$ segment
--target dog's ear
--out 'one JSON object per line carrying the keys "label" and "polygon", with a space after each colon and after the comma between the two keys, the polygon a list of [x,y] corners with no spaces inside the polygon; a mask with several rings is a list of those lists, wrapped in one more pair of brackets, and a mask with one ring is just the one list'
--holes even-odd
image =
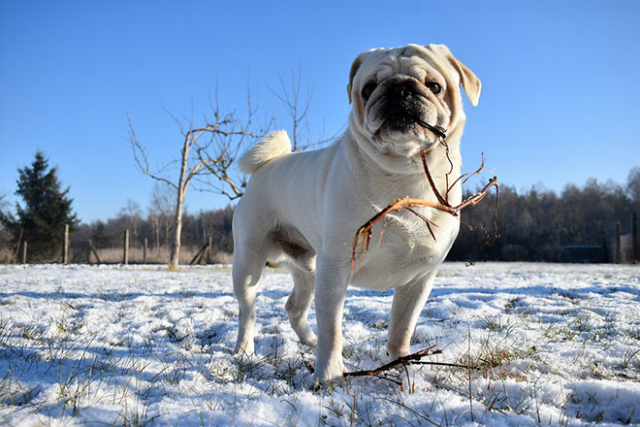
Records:
{"label": "dog's ear", "polygon": [[347,88],[349,103],[350,105],[352,102],[352,97],[351,93],[352,89],[353,81],[359,69],[370,52],[364,52],[359,55],[354,61],[351,67],[349,77],[349,82]]}
{"label": "dog's ear", "polygon": [[468,98],[473,106],[477,107],[481,91],[481,81],[470,69],[457,59],[453,55],[447,46],[441,44],[439,45],[432,44],[427,47],[433,51],[438,53],[445,57],[456,70],[459,73],[462,86]]}

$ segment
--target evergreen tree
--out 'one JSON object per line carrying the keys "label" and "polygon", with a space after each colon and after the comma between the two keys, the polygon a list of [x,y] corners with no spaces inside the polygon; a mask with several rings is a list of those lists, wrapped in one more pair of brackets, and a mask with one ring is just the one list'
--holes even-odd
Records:
{"label": "evergreen tree", "polygon": [[[6,194],[0,194],[0,253],[4,249],[8,249],[9,247],[10,236],[6,228],[3,219],[9,214],[5,213],[8,204],[5,200]],[[1,258],[0,262],[2,262]]]}
{"label": "evergreen tree", "polygon": [[57,259],[61,252],[64,233],[64,225],[69,223],[70,231],[75,231],[80,223],[71,207],[72,199],[68,197],[69,187],[62,191],[57,174],[57,167],[50,168],[48,162],[43,153],[38,151],[32,164],[18,170],[19,178],[17,182],[18,187],[16,194],[22,198],[24,205],[16,204],[17,219],[7,215],[3,215],[2,222],[11,230],[16,242],[21,238],[29,243],[29,258],[44,261]]}

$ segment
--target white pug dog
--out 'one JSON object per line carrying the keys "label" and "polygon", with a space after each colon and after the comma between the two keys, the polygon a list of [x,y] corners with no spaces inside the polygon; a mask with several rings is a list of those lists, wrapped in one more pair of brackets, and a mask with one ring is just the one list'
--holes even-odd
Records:
{"label": "white pug dog", "polygon": [[[381,291],[395,288],[389,323],[387,350],[392,359],[409,354],[410,340],[420,313],[432,288],[437,267],[441,264],[458,234],[460,220],[447,213],[427,208],[415,208],[434,225],[435,241],[424,221],[410,212],[402,211],[390,215],[380,246],[369,250],[360,261],[357,274],[351,271],[352,248],[356,230],[395,199],[407,196],[438,202],[425,176],[420,152],[424,149],[431,174],[441,194],[447,193],[445,176],[449,173],[448,183],[453,183],[460,174],[461,159],[459,146],[465,120],[460,88],[461,84],[472,104],[477,105],[481,87],[480,80],[443,45],[409,45],[405,47],[372,50],[359,55],[352,65],[348,87],[349,102],[353,104],[347,132],[335,143],[325,149],[292,153],[289,139],[283,130],[270,134],[239,159],[239,167],[252,178],[236,208],[233,223],[235,248],[233,258],[233,285],[239,304],[239,331],[235,352],[250,355],[254,350],[255,300],[261,275],[266,261],[285,262],[293,275],[294,287],[285,307],[291,324],[303,344],[317,346],[316,379],[325,384],[342,380],[344,369],[341,352],[343,346],[342,327],[343,309],[348,285]],[[318,338],[307,324],[307,312],[314,295]],[[456,205],[462,201],[459,184],[448,192],[449,204]],[[435,126],[447,129],[448,157],[440,141]],[[374,236],[383,230],[380,223],[374,230]]]}

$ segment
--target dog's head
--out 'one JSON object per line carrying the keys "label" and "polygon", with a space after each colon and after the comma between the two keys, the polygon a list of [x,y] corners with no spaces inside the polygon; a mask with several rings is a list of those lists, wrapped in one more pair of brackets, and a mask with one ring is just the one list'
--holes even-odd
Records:
{"label": "dog's head", "polygon": [[361,148],[380,164],[389,169],[389,164],[401,162],[401,158],[415,158],[424,149],[433,147],[440,141],[436,127],[447,129],[447,135],[459,139],[465,118],[462,106],[460,85],[462,85],[471,103],[476,106],[480,95],[481,83],[472,71],[454,57],[445,45],[409,45],[404,47],[385,49],[375,49],[358,56],[352,65],[348,87],[349,102],[353,104],[350,119],[350,128]]}

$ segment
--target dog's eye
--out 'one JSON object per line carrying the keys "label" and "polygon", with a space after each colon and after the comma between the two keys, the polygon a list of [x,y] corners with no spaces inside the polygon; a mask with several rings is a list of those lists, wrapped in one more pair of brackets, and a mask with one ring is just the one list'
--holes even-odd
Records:
{"label": "dog's eye", "polygon": [[364,86],[361,92],[362,97],[365,101],[369,99],[373,92],[376,88],[376,83],[372,82],[370,82]]}
{"label": "dog's eye", "polygon": [[426,85],[435,95],[440,95],[442,92],[442,86],[439,84],[435,82],[427,82]]}

